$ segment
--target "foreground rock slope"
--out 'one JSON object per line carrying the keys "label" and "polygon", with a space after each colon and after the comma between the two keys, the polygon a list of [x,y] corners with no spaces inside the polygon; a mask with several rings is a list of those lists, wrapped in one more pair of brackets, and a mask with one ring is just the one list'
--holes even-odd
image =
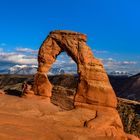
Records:
{"label": "foreground rock slope", "polygon": [[[5,140],[9,139],[18,140],[22,140],[27,139],[31,140],[46,139],[60,139],[57,137],[63,137],[64,140],[68,135],[69,139],[81,139],[87,140],[85,139],[97,139],[96,135],[94,136],[93,130],[86,127],[71,127],[66,125],[60,125],[60,123],[56,124],[57,121],[61,120],[63,122],[60,118],[56,120],[56,114],[63,112],[67,113],[68,112],[74,109],[73,101],[77,86],[78,78],[71,75],[50,76],[49,79],[53,86],[51,101],[52,105],[48,104],[48,101],[37,96],[28,96],[24,98],[20,98],[22,91],[22,86],[23,82],[30,84],[33,82],[33,76],[17,75],[0,75],[0,83],[1,81],[0,88],[8,94],[3,95],[2,93],[0,100],[0,120],[1,124],[0,131],[0,139]],[[139,110],[140,106],[140,103],[131,101],[130,100],[126,100],[119,98],[118,101],[118,105],[117,109],[123,121],[124,129],[127,133],[131,133],[136,135],[140,137],[140,114]],[[69,118],[68,122],[75,120],[75,125],[79,125],[79,123],[76,123],[76,116],[78,112],[74,116]],[[85,116],[81,115],[81,117],[90,117],[90,115],[94,115],[92,111],[86,111],[87,115]],[[50,119],[50,116],[55,116],[55,119]],[[101,139],[107,139],[106,137],[100,136]],[[84,110],[79,112],[83,112],[86,110],[82,109]],[[64,114],[63,118],[66,117]]]}

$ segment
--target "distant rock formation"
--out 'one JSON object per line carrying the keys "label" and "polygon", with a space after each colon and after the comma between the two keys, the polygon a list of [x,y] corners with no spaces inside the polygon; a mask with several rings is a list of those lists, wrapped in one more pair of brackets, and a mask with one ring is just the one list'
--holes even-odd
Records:
{"label": "distant rock formation", "polygon": [[138,101],[140,102],[140,73],[137,74],[129,77],[127,76],[110,76],[110,80],[113,87],[117,94],[117,96],[128,99]]}
{"label": "distant rock formation", "polygon": [[77,72],[79,76],[79,81],[75,97],[74,102],[76,109],[81,108],[87,108],[93,110],[94,114],[93,118],[85,121],[83,125],[84,127],[88,127],[94,129],[95,135],[100,136],[100,135],[104,136],[108,139],[117,140],[127,140],[127,136],[131,140],[132,137],[130,135],[126,135],[123,130],[123,126],[117,111],[116,109],[117,103],[116,96],[111,86],[107,75],[101,62],[93,56],[92,52],[86,43],[86,39],[87,39],[86,35],[77,32],[65,31],[57,30],[50,33],[39,49],[38,60],[38,71],[34,79],[34,92],[36,95],[45,96],[46,98],[50,98],[52,94],[52,86],[48,79],[46,74],[49,70],[59,54],[64,51],[76,62],[78,70]]}

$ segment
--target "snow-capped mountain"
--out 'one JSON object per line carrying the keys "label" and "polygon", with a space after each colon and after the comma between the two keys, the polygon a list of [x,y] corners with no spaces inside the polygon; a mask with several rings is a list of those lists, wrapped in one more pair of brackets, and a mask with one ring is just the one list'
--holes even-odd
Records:
{"label": "snow-capped mountain", "polygon": [[[8,74],[22,74],[20,75],[24,74],[26,75],[31,74],[35,74],[37,71],[37,66],[35,65],[16,65],[11,67],[10,67],[8,71]],[[63,68],[59,67],[53,67],[55,68],[51,68],[48,73],[48,75],[52,75],[63,74],[65,73],[65,70]]]}
{"label": "snow-capped mountain", "polygon": [[132,74],[131,74],[126,71],[113,71],[109,73],[109,75],[116,76],[132,76]]}
{"label": "snow-capped mountain", "polygon": [[[37,67],[39,66],[35,65],[15,65],[13,66],[12,66],[8,68],[8,72],[5,71],[5,73],[12,74],[22,74],[20,75],[24,74],[26,75],[31,74],[35,74],[37,71]],[[69,74],[75,74],[77,73],[77,69],[75,65],[70,65],[66,63],[67,64],[59,65],[52,65],[52,68],[49,70],[48,75],[53,75],[66,74],[64,73]]]}
{"label": "snow-capped mountain", "polygon": [[63,68],[51,68],[48,73],[48,75],[53,75],[64,74],[65,72]]}
{"label": "snow-capped mountain", "polygon": [[14,66],[9,68],[9,69],[8,73],[11,74],[35,74],[37,71],[37,66],[35,65],[29,65],[31,66],[27,65],[16,65]]}

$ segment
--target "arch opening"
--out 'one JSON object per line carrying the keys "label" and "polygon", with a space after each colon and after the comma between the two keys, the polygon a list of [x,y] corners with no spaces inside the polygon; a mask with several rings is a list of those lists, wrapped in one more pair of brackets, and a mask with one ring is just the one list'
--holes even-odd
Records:
{"label": "arch opening", "polygon": [[48,73],[48,75],[59,75],[68,74],[77,75],[77,65],[73,59],[65,52],[61,52],[56,58],[56,60],[52,65]]}
{"label": "arch opening", "polygon": [[77,64],[74,62],[70,56],[68,56],[66,52],[62,52],[56,57],[56,61],[53,64],[50,70],[49,69],[48,78],[49,80],[52,85],[52,96],[50,98],[52,103],[58,106],[63,109],[68,110],[70,110],[74,108],[74,97],[76,93],[76,91],[78,84],[78,83]]}

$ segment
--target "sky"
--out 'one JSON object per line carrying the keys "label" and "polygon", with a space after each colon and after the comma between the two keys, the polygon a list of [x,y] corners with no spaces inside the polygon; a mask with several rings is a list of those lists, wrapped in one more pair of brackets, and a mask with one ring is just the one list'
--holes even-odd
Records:
{"label": "sky", "polygon": [[[37,65],[37,54],[39,47],[50,31],[59,29],[66,30],[70,30],[87,34],[88,38],[87,44],[89,45],[93,52],[96,57],[101,59],[107,71],[110,72],[116,70],[127,71],[131,73],[136,73],[140,72],[140,5],[140,0],[0,0],[0,65],[0,69],[7,69],[13,65],[18,64]],[[68,59],[64,59],[68,62],[62,62],[63,58],[67,57],[66,54],[62,54],[63,56],[58,57],[57,63],[73,63],[70,58]]]}

